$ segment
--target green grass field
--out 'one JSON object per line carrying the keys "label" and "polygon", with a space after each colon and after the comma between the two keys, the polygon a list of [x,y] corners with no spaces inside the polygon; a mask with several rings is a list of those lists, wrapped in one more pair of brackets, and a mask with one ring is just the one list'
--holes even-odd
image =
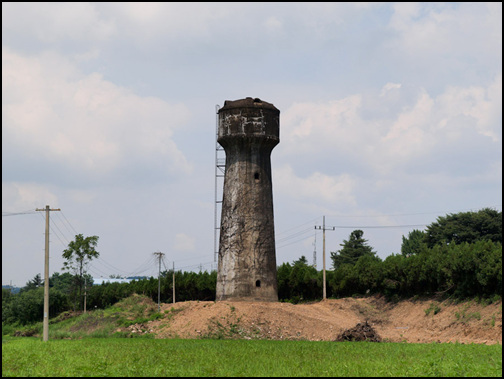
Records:
{"label": "green grass field", "polygon": [[497,376],[502,377],[502,345],[422,344],[352,342],[281,341],[264,340],[186,340],[172,339],[160,340],[141,338],[90,338],[78,340],[51,340],[44,343],[38,338],[21,337],[5,339],[2,344],[2,376]]}

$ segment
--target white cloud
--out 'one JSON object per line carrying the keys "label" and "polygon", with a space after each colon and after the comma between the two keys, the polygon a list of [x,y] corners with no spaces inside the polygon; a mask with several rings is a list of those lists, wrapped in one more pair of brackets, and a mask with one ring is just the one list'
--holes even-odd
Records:
{"label": "white cloud", "polygon": [[[257,95],[280,108],[280,145],[273,150],[272,161],[276,229],[283,230],[325,214],[329,225],[418,224],[411,217],[382,219],[378,215],[451,210],[497,204],[502,194],[502,4],[496,3],[121,3],[2,3],[3,76],[2,97],[3,210],[20,211],[46,206],[60,207],[80,234],[98,235],[107,262],[121,262],[120,268],[133,272],[142,256],[163,247],[178,247],[168,259],[176,262],[204,254],[213,259],[213,195],[214,103],[225,100]],[[20,275],[20,285],[35,275],[43,264],[26,268],[26,258],[44,249],[42,212],[34,216],[10,217],[5,227],[3,266],[5,275]],[[381,253],[397,252],[402,240],[381,229],[373,232],[382,242]],[[282,258],[291,261],[308,252],[292,245]],[[344,230],[332,234],[335,248],[350,231]],[[23,228],[30,219],[35,224],[28,234]]]}
{"label": "white cloud", "polygon": [[214,40],[225,45],[218,49],[243,50],[250,50],[250,46],[264,46],[266,38],[270,43],[272,38],[280,37],[283,43],[280,47],[312,44],[317,40],[331,40],[335,32],[344,28],[347,21],[377,5],[370,3],[298,3],[286,4],[264,3],[191,3],[123,2],[125,3],[30,3],[2,5],[4,15],[2,22],[3,28],[11,38],[24,37],[44,43],[55,44],[79,42],[71,47],[75,50],[86,50],[96,46],[103,49],[111,42],[121,40],[144,52],[154,48],[170,46],[179,49],[181,41],[192,49],[196,43],[202,47]]}
{"label": "white cloud", "polygon": [[[451,86],[435,100],[438,105],[438,112],[439,126],[446,129],[450,119],[454,119],[458,116],[466,116],[472,118],[476,124],[472,126],[478,133],[489,137],[495,142],[499,142],[502,134],[500,119],[502,111],[502,74],[499,74],[495,79],[488,87],[478,86],[465,87]],[[452,124],[451,130],[446,133],[459,139],[464,130]]]}
{"label": "white cloud", "polygon": [[70,3],[43,3],[2,3],[2,30],[13,34],[29,36],[45,43],[52,43],[64,40],[70,40],[83,42],[87,45],[90,40],[95,41],[106,40],[115,34],[116,30],[112,19],[105,19],[102,14],[98,11],[95,3],[88,2]]}
{"label": "white cloud", "polygon": [[358,127],[362,122],[358,114],[361,103],[361,95],[353,95],[343,99],[322,103],[296,103],[282,113],[281,120],[281,136],[284,148],[290,153],[315,152],[321,149],[348,148],[353,149],[360,137],[366,138]]}
{"label": "white cloud", "polygon": [[389,156],[396,160],[404,161],[418,155],[429,151],[431,147],[431,142],[424,137],[428,131],[429,127],[430,116],[432,112],[433,101],[425,91],[422,91],[419,96],[417,102],[412,108],[399,113],[387,133],[381,140],[381,145],[377,147],[381,153]]}
{"label": "white cloud", "polygon": [[176,251],[181,252],[187,252],[194,251],[195,246],[194,239],[186,234],[184,233],[177,233],[175,236],[175,241],[173,247]]}
{"label": "white cloud", "polygon": [[280,196],[286,196],[298,200],[309,202],[317,201],[328,202],[332,204],[348,204],[355,205],[356,201],[354,194],[356,183],[354,179],[348,174],[344,174],[337,176],[332,176],[326,175],[317,171],[305,178],[297,176],[291,166],[286,165],[275,170],[274,177],[274,187]]}
{"label": "white cloud", "polygon": [[70,200],[76,204],[92,205],[96,200],[98,197],[96,191],[88,190],[82,190],[74,189],[68,191],[68,196]]}
{"label": "white cloud", "polygon": [[[487,143],[491,144],[501,141],[501,100],[502,76],[498,75],[488,86],[448,87],[445,92],[434,98],[424,88],[417,88],[415,96],[411,96],[412,88],[404,88],[399,84],[387,83],[380,91],[351,95],[342,99],[319,103],[295,103],[281,115],[281,137],[283,145],[279,148],[284,159],[302,154],[316,161],[318,156],[323,157],[331,156],[341,172],[347,171],[344,165],[349,162],[373,169],[374,172],[386,175],[394,174],[407,169],[409,163],[426,159],[432,160],[438,154],[446,154],[446,149],[456,143],[460,145],[460,149],[451,152],[462,155],[469,153],[462,148],[473,145],[477,136],[490,137]],[[376,112],[378,108],[386,109],[386,112]],[[474,149],[481,149],[481,145],[474,144]],[[366,116],[370,112],[374,112],[372,117]],[[403,97],[402,92],[411,92]],[[393,96],[389,96],[391,90],[395,92]]]}
{"label": "white cloud", "polygon": [[185,157],[177,147],[172,138],[174,130],[188,121],[189,110],[183,104],[171,104],[154,97],[141,97],[126,88],[115,85],[96,73],[83,75],[69,62],[56,54],[45,54],[34,57],[24,57],[4,48],[2,58],[3,137],[9,141],[9,147],[14,153],[31,155],[33,159],[62,162],[69,169],[81,172],[92,178],[113,174],[117,170],[130,170],[143,165],[144,170],[154,169],[169,172],[186,172],[191,169]]}
{"label": "white cloud", "polygon": [[392,90],[401,88],[401,84],[399,83],[387,83],[382,89],[380,93],[380,97],[382,97]]}
{"label": "white cloud", "polygon": [[282,31],[283,27],[283,23],[276,17],[274,16],[270,16],[272,17],[267,18],[265,22],[264,23],[264,27],[268,30],[273,33]]}
{"label": "white cloud", "polygon": [[46,186],[38,183],[33,183],[27,182],[23,183],[17,182],[6,182],[2,181],[2,209],[7,212],[12,211],[14,212],[19,211],[33,210],[36,208],[43,208],[47,205],[54,207],[59,207],[58,196],[53,191]]}
{"label": "white cloud", "polygon": [[439,58],[451,60],[466,60],[469,52],[474,64],[474,59],[481,63],[491,57],[498,58],[502,53],[502,3],[393,3],[394,13],[390,19],[389,27],[398,33],[398,49],[414,58],[424,60],[435,55]]}

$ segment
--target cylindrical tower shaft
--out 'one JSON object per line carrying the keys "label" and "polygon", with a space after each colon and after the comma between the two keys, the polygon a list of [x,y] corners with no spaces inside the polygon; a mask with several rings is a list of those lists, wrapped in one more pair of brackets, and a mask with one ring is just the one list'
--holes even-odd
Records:
{"label": "cylindrical tower shaft", "polygon": [[271,104],[258,99],[247,98],[235,101],[226,101],[224,107],[219,110],[219,122],[218,141],[226,151],[226,165],[224,183],[220,236],[217,284],[217,300],[237,300],[278,301],[277,291],[275,245],[271,165],[270,157],[272,149],[279,143],[279,111]]}

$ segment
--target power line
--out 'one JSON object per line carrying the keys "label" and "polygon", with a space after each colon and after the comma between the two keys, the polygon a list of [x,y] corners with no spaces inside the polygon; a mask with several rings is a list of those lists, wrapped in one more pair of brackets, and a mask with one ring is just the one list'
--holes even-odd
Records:
{"label": "power line", "polygon": [[281,249],[288,246],[298,243],[302,241],[304,241],[312,237],[311,235],[307,235],[309,236],[305,236],[299,239],[280,246],[276,246],[276,249]]}
{"label": "power line", "polygon": [[28,214],[33,214],[38,213],[34,210],[26,210],[28,211],[16,212],[2,212],[2,217],[9,216],[23,215]]}
{"label": "power line", "polygon": [[[343,217],[341,218],[350,217],[348,218],[357,217],[375,217],[398,216],[404,216],[417,215],[440,214],[440,213],[449,214],[455,212],[466,212],[475,211],[475,208],[471,208],[469,209],[442,211],[419,212],[407,213],[390,214],[370,215],[349,215],[335,214],[331,214],[332,217]],[[492,208],[502,207],[502,204],[499,205],[485,206],[477,209]]]}
{"label": "power line", "polygon": [[78,234],[74,227],[72,225],[68,220],[62,211],[61,214],[62,215],[75,233],[76,235]]}
{"label": "power line", "polygon": [[51,218],[51,225],[53,225],[58,230],[62,237],[63,238],[67,241],[67,245],[63,242],[59,236],[52,227],[52,226],[50,227],[53,232],[54,236],[55,234],[56,236],[64,247],[68,245],[69,243],[68,239],[65,237],[55,222]]}
{"label": "power line", "polygon": [[96,276],[111,276],[106,273],[102,271],[96,267],[93,266],[92,263],[90,263],[88,271],[96,271],[100,273]]}
{"label": "power line", "polygon": [[115,271],[117,274],[121,272],[121,273],[125,274],[129,272],[117,268],[106,261],[105,261],[101,256],[97,262],[99,262],[105,266],[109,270]]}
{"label": "power line", "polygon": [[204,266],[215,263],[212,260],[211,262],[201,263],[200,263],[193,265],[186,266],[180,267],[177,268],[179,269],[195,267],[197,268],[201,266]]}
{"label": "power line", "polygon": [[286,237],[280,238],[281,239],[276,239],[276,242],[279,243],[284,242],[288,240],[299,236],[305,234],[309,232],[311,235],[312,230],[311,227],[295,233],[294,233]]}
{"label": "power line", "polygon": [[426,224],[418,224],[414,225],[397,225],[377,226],[334,226],[334,228],[342,229],[345,228],[366,229],[367,228],[392,228],[411,227],[424,227],[428,225]]}
{"label": "power line", "polygon": [[[128,271],[119,269],[114,266],[106,261],[101,257],[92,263],[98,263],[102,264],[105,269],[116,274],[122,274],[121,276],[131,277],[132,276],[137,276],[144,272],[152,269],[152,264],[156,258],[152,256],[148,256],[150,257],[133,271]],[[110,276],[95,266],[94,265],[94,269],[98,271],[105,276]]]}
{"label": "power line", "polygon": [[[292,227],[276,234],[276,237],[286,233],[287,232],[309,224],[314,224],[312,223],[321,218],[319,217],[317,217],[315,218],[297,226]],[[312,230],[311,228],[310,226],[310,230]]]}
{"label": "power line", "polygon": [[163,255],[162,260],[162,262],[164,267],[167,272],[168,272],[168,270],[165,263],[165,258]]}
{"label": "power line", "polygon": [[61,218],[60,214],[57,214],[57,217],[58,219],[65,228],[67,232],[71,235],[77,235],[78,233],[73,234],[72,230],[70,230],[69,226],[71,226],[66,219],[67,218],[63,219]]}

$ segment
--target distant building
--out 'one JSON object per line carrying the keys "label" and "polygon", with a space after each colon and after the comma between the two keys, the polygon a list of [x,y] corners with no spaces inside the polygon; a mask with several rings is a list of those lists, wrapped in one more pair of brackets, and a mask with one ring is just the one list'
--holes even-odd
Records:
{"label": "distant building", "polygon": [[136,279],[131,279],[113,278],[93,278],[93,285],[101,285],[108,282],[109,283],[129,283]]}
{"label": "distant building", "polygon": [[2,289],[6,289],[11,290],[9,291],[13,294],[15,294],[19,293],[21,288],[19,287],[15,287],[8,285],[2,285]]}

